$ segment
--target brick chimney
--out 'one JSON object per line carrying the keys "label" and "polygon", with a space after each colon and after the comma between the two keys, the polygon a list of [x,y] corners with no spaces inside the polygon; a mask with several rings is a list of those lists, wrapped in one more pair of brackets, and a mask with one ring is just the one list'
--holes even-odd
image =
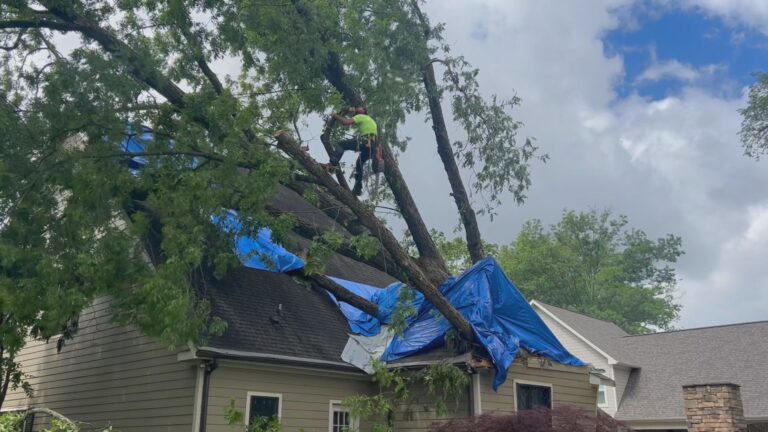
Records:
{"label": "brick chimney", "polygon": [[713,383],[707,384],[684,385],[683,390],[688,428],[688,432],[746,432],[747,427],[743,412],[743,408],[739,385],[728,383]]}

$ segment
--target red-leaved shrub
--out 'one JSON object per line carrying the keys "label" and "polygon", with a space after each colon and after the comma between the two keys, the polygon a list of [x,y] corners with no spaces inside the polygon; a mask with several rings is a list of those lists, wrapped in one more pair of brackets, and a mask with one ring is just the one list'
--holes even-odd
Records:
{"label": "red-leaved shrub", "polygon": [[526,411],[508,415],[486,414],[470,419],[457,419],[433,425],[431,432],[619,432],[625,430],[619,422],[604,414],[596,415],[574,407],[563,406],[552,409],[541,409]]}

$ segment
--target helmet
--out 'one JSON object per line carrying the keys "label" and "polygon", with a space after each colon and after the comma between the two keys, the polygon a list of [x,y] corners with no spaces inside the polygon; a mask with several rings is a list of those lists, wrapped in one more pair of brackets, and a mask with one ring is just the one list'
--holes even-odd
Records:
{"label": "helmet", "polygon": [[355,110],[355,114],[367,114],[367,110],[363,107],[356,107]]}

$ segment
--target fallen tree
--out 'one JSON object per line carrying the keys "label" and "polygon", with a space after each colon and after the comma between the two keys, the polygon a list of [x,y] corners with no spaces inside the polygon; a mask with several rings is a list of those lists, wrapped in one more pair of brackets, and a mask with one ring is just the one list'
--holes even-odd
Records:
{"label": "fallen tree", "polygon": [[[362,234],[377,238],[381,262],[389,262],[403,280],[419,291],[469,340],[473,337],[469,324],[441,295],[437,286],[450,275],[396,161],[403,149],[396,131],[407,115],[418,114],[427,103],[438,147],[467,237],[473,261],[483,257],[482,242],[473,207],[459,171],[459,163],[475,174],[471,190],[490,195],[483,208],[489,212],[507,190],[520,202],[529,184],[528,167],[537,150],[528,141],[519,146],[514,139],[518,126],[507,110],[516,102],[485,102],[479,92],[474,72],[462,59],[449,57],[438,26],[432,29],[415,2],[375,0],[315,2],[295,0],[277,6],[251,2],[181,0],[177,1],[95,2],[44,0],[32,3],[4,0],[0,2],[0,30],[6,56],[2,94],[4,121],[16,131],[3,152],[2,220],[7,222],[0,233],[9,257],[18,257],[22,250],[43,265],[33,270],[11,260],[3,264],[3,282],[11,293],[21,280],[57,287],[62,305],[37,325],[52,335],[95,296],[107,293],[117,297],[118,317],[170,342],[193,340],[222,328],[192,289],[193,276],[203,266],[220,275],[238,262],[231,249],[232,236],[218,231],[207,218],[228,208],[238,209],[248,233],[268,225],[279,239],[296,227],[295,218],[269,208],[269,199],[282,184],[300,192],[344,227],[348,240]],[[387,194],[407,225],[418,255],[413,257],[375,212],[375,202],[358,200],[341,177],[332,178],[303,148],[297,133],[283,132],[299,118],[332,112],[344,105],[365,105],[382,126]],[[128,118],[136,131],[149,124],[154,138],[143,152],[131,155],[147,161],[140,177],[114,164],[128,162],[115,145],[124,137]],[[466,140],[450,143],[441,104],[444,91],[451,93],[454,118],[467,132]],[[372,305],[317,273],[300,274],[372,314]],[[82,40],[75,50],[65,52],[55,34],[78,34]],[[447,70],[442,87],[436,80],[432,58],[439,53]],[[235,77],[219,77],[212,62],[236,64]],[[146,267],[147,235],[155,232],[154,269]],[[87,145],[66,145],[67,140],[80,136]],[[334,130],[330,123],[324,131],[324,145]],[[114,223],[127,213],[130,225]],[[64,265],[72,271],[68,276],[56,271]]]}

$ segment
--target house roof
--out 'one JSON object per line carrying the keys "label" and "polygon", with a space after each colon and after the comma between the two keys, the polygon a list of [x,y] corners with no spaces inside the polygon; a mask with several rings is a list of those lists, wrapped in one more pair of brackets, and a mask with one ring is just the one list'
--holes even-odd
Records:
{"label": "house roof", "polygon": [[[231,270],[222,280],[208,280],[202,289],[212,305],[211,313],[227,322],[227,328],[223,335],[212,338],[203,349],[220,353],[258,354],[267,357],[342,364],[341,355],[348,338],[349,328],[346,320],[324,290],[310,288],[299,283],[287,274],[275,273],[242,267]],[[276,196],[269,201],[272,206],[322,229],[335,229],[343,232],[343,228],[322,212],[305,202],[303,198],[291,190],[281,187]],[[395,281],[392,277],[365,264],[334,253],[326,264],[326,274],[370,285],[383,287]],[[310,240],[294,234],[289,237],[300,247],[307,247]]]}
{"label": "house roof", "polygon": [[768,388],[765,384],[768,371],[768,321],[666,332],[622,338],[627,352],[641,368],[632,371],[626,390],[620,404],[616,417],[622,421],[660,419],[685,419],[682,385],[730,382],[740,385],[745,417],[752,418],[768,416]]}
{"label": "house roof", "polygon": [[579,334],[615,360],[622,363],[630,364],[634,364],[630,355],[626,352],[622,338],[629,334],[613,323],[597,319],[565,309],[543,303],[537,300],[536,303],[546,309],[570,327]]}

